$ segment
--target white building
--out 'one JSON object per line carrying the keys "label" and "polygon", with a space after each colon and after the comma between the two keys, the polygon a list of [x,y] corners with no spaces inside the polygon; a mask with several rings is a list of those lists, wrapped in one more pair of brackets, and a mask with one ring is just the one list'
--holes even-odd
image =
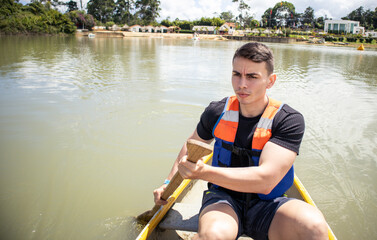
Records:
{"label": "white building", "polygon": [[359,21],[343,20],[325,20],[325,25],[324,30],[327,34],[330,30],[332,32],[345,33],[360,34],[364,34],[365,30],[364,27],[361,27]]}
{"label": "white building", "polygon": [[234,31],[235,31],[236,27],[235,23],[229,23],[227,22],[223,24],[219,29],[220,34],[226,34],[233,35]]}
{"label": "white building", "polygon": [[216,26],[193,26],[193,29],[192,30],[200,34],[215,34],[216,28]]}
{"label": "white building", "polygon": [[142,30],[141,31],[141,26],[139,25],[134,25],[129,27],[129,31],[134,32],[141,32]]}
{"label": "white building", "polygon": [[373,31],[367,31],[369,32],[365,32],[365,36],[368,37],[377,38],[377,32]]}

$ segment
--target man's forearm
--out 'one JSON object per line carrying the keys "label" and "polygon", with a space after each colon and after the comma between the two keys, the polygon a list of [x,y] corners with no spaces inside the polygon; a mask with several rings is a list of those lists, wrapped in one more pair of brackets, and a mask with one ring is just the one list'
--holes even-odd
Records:
{"label": "man's forearm", "polygon": [[208,165],[204,167],[203,172],[200,178],[204,180],[228,189],[239,192],[258,193],[268,194],[275,186],[278,183],[274,183],[269,177],[269,174],[263,171],[263,168],[257,167],[228,168],[217,167],[209,166]]}

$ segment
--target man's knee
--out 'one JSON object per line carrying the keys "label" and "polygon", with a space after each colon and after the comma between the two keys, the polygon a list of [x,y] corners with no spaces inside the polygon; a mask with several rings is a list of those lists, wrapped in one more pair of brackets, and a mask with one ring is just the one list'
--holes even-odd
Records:
{"label": "man's knee", "polygon": [[322,214],[320,213],[318,213],[313,216],[309,216],[310,218],[307,222],[307,229],[311,236],[313,236],[313,239],[328,239],[328,226]]}
{"label": "man's knee", "polygon": [[213,204],[206,207],[201,213],[199,220],[199,224],[198,235],[199,239],[234,239],[237,237],[238,231],[238,218],[232,207],[226,204]]}
{"label": "man's knee", "polygon": [[237,231],[230,226],[232,225],[230,225],[225,222],[215,221],[202,228],[199,229],[198,234],[199,239],[204,240],[209,240],[207,239],[216,240],[226,240],[235,239],[237,236]]}

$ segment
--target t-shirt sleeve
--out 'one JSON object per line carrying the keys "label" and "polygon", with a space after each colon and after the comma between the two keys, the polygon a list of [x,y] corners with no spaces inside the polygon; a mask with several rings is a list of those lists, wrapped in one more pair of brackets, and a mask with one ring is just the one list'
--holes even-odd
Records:
{"label": "t-shirt sleeve", "polygon": [[293,151],[299,154],[299,149],[301,144],[305,129],[305,124],[303,115],[295,110],[288,106],[284,106],[276,116],[275,115],[274,123],[277,122],[276,127],[273,123],[272,136],[269,141],[270,141],[283,147]]}
{"label": "t-shirt sleeve", "polygon": [[197,132],[200,138],[204,139],[205,140],[209,140],[214,138],[212,134],[213,129],[223,110],[225,106],[226,102],[226,98],[225,98],[220,101],[215,101],[210,103],[202,114],[199,122],[197,125]]}

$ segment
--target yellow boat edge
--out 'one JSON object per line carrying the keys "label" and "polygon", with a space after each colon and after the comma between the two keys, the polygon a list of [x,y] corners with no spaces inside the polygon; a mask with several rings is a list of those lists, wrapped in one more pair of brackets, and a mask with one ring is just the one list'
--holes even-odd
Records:
{"label": "yellow boat edge", "polygon": [[[294,184],[296,188],[300,194],[304,201],[315,207],[317,207],[313,200],[304,186],[295,173],[294,180]],[[329,225],[328,226],[328,230],[329,240],[337,240],[336,236],[335,235]]]}
{"label": "yellow boat edge", "polygon": [[[146,240],[162,219],[165,215],[170,209],[176,200],[191,181],[190,179],[184,179],[182,183],[180,185],[168,199],[168,203],[167,204],[160,207],[160,209],[159,209],[148,223],[141,232],[136,239],[137,240]],[[212,158],[213,154],[214,153],[211,153],[203,158],[203,162],[206,163]]]}
{"label": "yellow boat edge", "polygon": [[[168,199],[168,204],[161,206],[159,210],[155,214],[142,231],[136,239],[137,240],[146,240],[157,226],[162,219],[165,215],[170,209],[176,200],[191,181],[190,179],[185,179],[181,184]],[[299,179],[295,173],[294,180],[294,185],[300,194],[304,201],[310,204],[315,207],[317,207],[306,189],[302,183]],[[332,230],[328,224],[329,240],[337,240]],[[213,154],[212,153],[203,158],[203,162],[206,163],[212,158]]]}

